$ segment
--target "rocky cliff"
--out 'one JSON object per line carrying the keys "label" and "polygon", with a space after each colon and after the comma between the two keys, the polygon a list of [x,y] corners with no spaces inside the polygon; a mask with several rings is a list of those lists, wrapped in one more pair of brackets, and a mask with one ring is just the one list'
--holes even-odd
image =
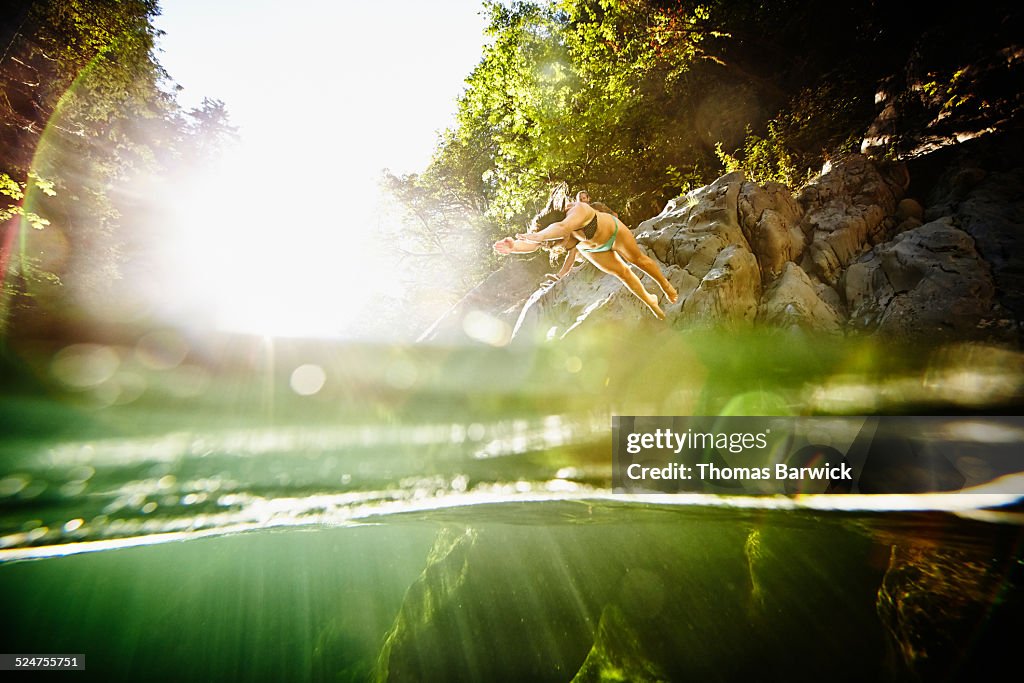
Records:
{"label": "rocky cliff", "polygon": [[[1018,169],[992,171],[960,164],[951,166],[933,183],[926,199],[907,196],[911,178],[906,165],[876,161],[858,153],[837,159],[797,192],[777,183],[758,185],[737,171],[667,203],[662,212],[633,229],[639,244],[654,258],[681,295],[675,305],[662,301],[670,325],[681,328],[711,325],[744,328],[763,326],[830,335],[877,333],[907,341],[984,340],[1016,344],[1024,307],[1024,270],[1017,245],[1024,237],[1024,173]],[[497,272],[428,332],[426,339],[449,340],[464,334],[480,339],[475,330],[485,323],[494,329],[484,340],[499,343],[512,339],[559,339],[592,322],[639,321],[651,315],[616,279],[585,263],[577,265],[566,277],[526,294],[517,276],[526,275],[520,263]],[[659,291],[649,277],[645,282],[650,291]]]}

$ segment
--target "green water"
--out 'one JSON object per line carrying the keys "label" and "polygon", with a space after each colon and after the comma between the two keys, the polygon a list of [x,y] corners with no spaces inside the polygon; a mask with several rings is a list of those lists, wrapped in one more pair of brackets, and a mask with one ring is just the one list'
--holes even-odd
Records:
{"label": "green water", "polygon": [[481,509],[459,508],[393,517],[368,526],[256,532],[9,564],[0,568],[9,650],[86,653],[89,676],[110,680],[254,680],[405,680],[802,680],[905,680],[912,670],[929,680],[976,677],[1012,663],[1013,644],[1023,625],[1018,527],[970,522],[950,514],[915,515],[742,510],[573,501],[501,504]]}
{"label": "green water", "polygon": [[[306,341],[235,339],[192,349],[185,362],[155,364],[124,343],[72,348],[38,343],[6,351],[0,407],[0,591],[5,601],[5,653],[85,653],[87,672],[59,674],[95,680],[338,681],[974,680],[1015,665],[1015,642],[1024,624],[1021,508],[1005,499],[965,496],[731,498],[702,493],[656,496],[614,494],[611,488],[610,415],[929,412],[948,415],[1016,411],[1023,373],[1019,353],[967,345],[898,353],[871,342],[814,344],[783,340],[648,334],[583,337],[574,345],[498,350],[355,346]],[[326,381],[309,396],[296,390],[294,369],[317,365]]]}

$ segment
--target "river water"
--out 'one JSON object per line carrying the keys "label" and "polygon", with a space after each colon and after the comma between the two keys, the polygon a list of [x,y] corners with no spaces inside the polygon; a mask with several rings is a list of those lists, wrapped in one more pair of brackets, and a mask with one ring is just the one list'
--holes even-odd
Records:
{"label": "river water", "polygon": [[1015,642],[1024,624],[1021,506],[1017,495],[978,493],[891,495],[730,496],[698,490],[675,494],[621,494],[612,490],[611,415],[932,414],[962,416],[1017,412],[1024,366],[1017,352],[974,344],[897,350],[872,341],[840,342],[791,338],[650,332],[596,334],[569,344],[513,349],[378,346],[236,337],[202,341],[169,331],[131,343],[34,344],[6,349],[0,413],[0,590],[6,599],[5,653],[85,654],[86,676],[97,680],[495,681],[818,680],[973,680],[1015,666]]}

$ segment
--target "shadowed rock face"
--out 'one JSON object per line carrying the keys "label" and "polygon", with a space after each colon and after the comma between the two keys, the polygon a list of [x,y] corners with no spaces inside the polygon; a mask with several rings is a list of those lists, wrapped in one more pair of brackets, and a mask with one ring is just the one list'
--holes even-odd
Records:
{"label": "shadowed rock face", "polygon": [[881,331],[897,337],[970,338],[981,324],[1000,325],[1000,319],[993,315],[996,311],[995,290],[988,265],[979,256],[969,235],[953,225],[951,218],[946,217],[900,234],[891,241],[875,247],[867,256],[851,266],[845,276],[846,298],[851,308],[850,322],[853,327],[870,331]]}
{"label": "shadowed rock face", "polygon": [[934,194],[935,203],[928,211],[928,217],[952,216],[957,226],[973,238],[978,255],[990,265],[997,298],[1017,321],[1024,317],[1024,265],[1020,256],[1024,251],[1024,169],[1016,169],[1004,172],[987,173],[975,166],[962,169],[952,169],[941,181]]}
{"label": "shadowed rock face", "polygon": [[[669,323],[676,327],[722,326],[742,329],[756,324],[788,330],[830,334],[875,333],[906,339],[1016,341],[1020,315],[1024,313],[1024,270],[1018,250],[1006,248],[1023,238],[1020,171],[987,176],[983,171],[960,172],[939,187],[927,210],[915,199],[902,197],[910,181],[904,166],[879,164],[855,153],[836,160],[796,194],[776,182],[763,186],[746,181],[742,172],[726,174],[713,183],[670,201],[659,215],[641,223],[634,231],[638,244],[658,263],[681,297],[670,305],[655,283],[643,275],[648,290],[659,295]],[[519,299],[522,308],[513,330],[516,339],[559,339],[592,322],[657,324],[650,312],[614,277],[579,263],[567,276]],[[504,287],[498,315],[508,316],[517,306],[507,306],[512,287]]]}

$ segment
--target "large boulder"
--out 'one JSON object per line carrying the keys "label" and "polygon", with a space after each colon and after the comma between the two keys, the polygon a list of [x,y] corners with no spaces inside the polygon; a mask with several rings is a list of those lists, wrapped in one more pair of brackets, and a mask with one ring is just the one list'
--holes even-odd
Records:
{"label": "large boulder", "polygon": [[[661,214],[641,224],[635,231],[638,244],[659,262],[662,270],[679,293],[679,300],[673,305],[666,301],[655,283],[638,271],[649,291],[657,293],[670,322],[680,324],[753,323],[761,290],[760,268],[740,225],[739,198],[744,182],[743,174],[738,172],[724,176],[713,183],[669,202]],[[527,301],[516,327],[516,336],[561,338],[587,320],[621,320],[651,317],[649,311],[616,279],[589,266],[574,269],[558,283],[540,289]],[[772,219],[751,222],[753,229],[766,240]],[[749,192],[763,212],[775,203]]]}
{"label": "large boulder", "polygon": [[679,265],[700,281],[711,269],[720,251],[733,244],[751,250],[739,222],[738,203],[740,191],[744,183],[743,172],[734,172],[721,177],[713,183],[670,201],[659,215],[640,224],[635,232],[638,242],[648,247],[661,263]]}
{"label": "large boulder", "polygon": [[779,278],[766,290],[761,302],[758,314],[758,321],[774,327],[835,334],[841,332],[844,319],[834,291],[822,284],[815,285],[801,267],[789,261]]}
{"label": "large boulder", "polygon": [[813,270],[823,281],[835,286],[847,265],[872,247],[888,238],[897,224],[894,216],[897,204],[906,188],[907,178],[904,172],[882,174],[877,165],[863,155],[848,155],[839,162],[831,165],[825,173],[802,189],[797,198],[805,210],[801,229],[811,237],[808,252],[808,263],[804,264],[805,270]]}
{"label": "large boulder", "polygon": [[955,226],[950,218],[944,218],[902,233],[890,242],[878,246],[862,259],[850,266],[845,276],[846,299],[850,307],[850,324],[856,330],[883,333],[900,338],[940,340],[945,339],[986,338],[991,336],[991,325],[998,316],[990,268],[978,255],[970,236]]}
{"label": "large boulder", "polygon": [[749,250],[740,245],[730,245],[718,252],[711,268],[705,273],[697,286],[683,301],[681,320],[689,326],[705,324],[752,324],[757,314],[757,306],[761,291],[761,283],[757,260]]}
{"label": "large boulder", "polygon": [[759,262],[762,277],[766,282],[779,276],[788,262],[799,262],[807,243],[807,237],[801,223],[803,209],[786,186],[771,181],[763,187],[749,181],[742,184],[738,201],[739,219],[745,236]]}

